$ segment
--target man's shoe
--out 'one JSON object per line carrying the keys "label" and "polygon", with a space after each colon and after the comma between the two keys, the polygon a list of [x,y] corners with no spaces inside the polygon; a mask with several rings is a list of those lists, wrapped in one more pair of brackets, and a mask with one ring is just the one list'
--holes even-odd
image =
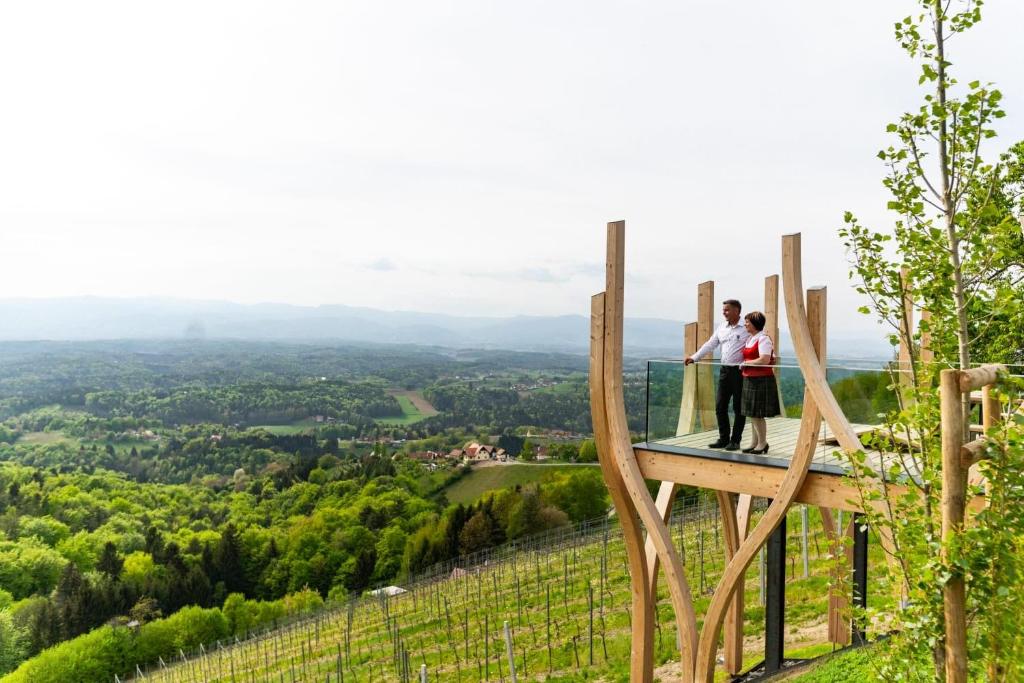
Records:
{"label": "man's shoe", "polygon": [[728,440],[724,439],[719,439],[712,443],[708,444],[708,447],[716,449],[726,447],[731,444]]}
{"label": "man's shoe", "polygon": [[725,447],[725,451],[735,451],[740,449],[740,444],[737,442],[730,442]]}

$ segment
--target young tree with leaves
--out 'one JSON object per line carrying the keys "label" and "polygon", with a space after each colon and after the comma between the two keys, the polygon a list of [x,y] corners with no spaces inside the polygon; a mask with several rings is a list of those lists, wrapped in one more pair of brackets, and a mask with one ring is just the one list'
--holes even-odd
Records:
{"label": "young tree with leaves", "polygon": [[[982,0],[917,0],[918,12],[895,23],[896,39],[920,68],[918,85],[924,87],[922,105],[887,126],[894,142],[877,154],[887,169],[884,184],[891,196],[887,207],[897,215],[891,230],[872,231],[848,211],[841,234],[852,260],[851,279],[872,304],[862,310],[888,324],[912,351],[910,366],[898,368],[913,377],[900,412],[889,416],[890,439],[878,438],[871,445],[883,454],[882,478],[907,486],[909,494],[895,497],[876,485],[878,473],[867,467],[862,453],[854,457],[854,472],[866,502],[875,506],[870,522],[892,539],[895,573],[906,599],[905,609],[895,616],[898,631],[879,673],[885,680],[955,680],[945,666],[942,590],[952,580],[965,581],[972,629],[969,640],[971,661],[988,660],[988,678],[1007,681],[1007,653],[1024,646],[1023,642],[999,644],[1022,606],[1006,595],[1021,593],[1022,556],[1014,541],[1024,530],[1024,519],[1004,506],[1024,470],[1024,447],[1012,422],[990,438],[1003,445],[999,456],[986,463],[988,508],[971,519],[969,525],[944,541],[939,531],[942,482],[937,374],[943,366],[967,370],[976,362],[1015,361],[1024,353],[1024,330],[1020,324],[1024,294],[1024,237],[1021,232],[1024,144],[1012,145],[991,161],[985,160],[996,134],[993,123],[1004,116],[1001,92],[978,79],[963,85],[951,76],[950,41],[981,21]],[[917,337],[910,337],[912,308],[928,312]],[[922,333],[935,363],[921,363]],[[970,413],[968,395],[961,398],[965,417]]]}

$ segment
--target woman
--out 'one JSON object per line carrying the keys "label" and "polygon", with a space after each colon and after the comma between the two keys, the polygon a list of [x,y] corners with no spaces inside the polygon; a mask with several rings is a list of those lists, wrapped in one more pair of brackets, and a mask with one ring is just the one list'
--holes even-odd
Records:
{"label": "woman", "polygon": [[742,453],[763,454],[768,452],[766,417],[775,417],[780,414],[777,385],[772,367],[775,361],[773,340],[763,332],[766,322],[766,317],[762,312],[754,311],[746,315],[744,321],[745,327],[750,336],[743,350],[744,361],[741,365],[743,384],[741,413],[750,418],[753,434],[753,441],[750,447],[743,449]]}

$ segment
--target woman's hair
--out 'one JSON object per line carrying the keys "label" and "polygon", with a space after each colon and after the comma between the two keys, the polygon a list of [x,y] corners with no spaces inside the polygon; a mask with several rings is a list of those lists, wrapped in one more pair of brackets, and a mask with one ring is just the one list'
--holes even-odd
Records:
{"label": "woman's hair", "polygon": [[761,311],[752,311],[745,316],[745,320],[749,321],[754,328],[759,331],[763,330],[766,324],[766,317]]}

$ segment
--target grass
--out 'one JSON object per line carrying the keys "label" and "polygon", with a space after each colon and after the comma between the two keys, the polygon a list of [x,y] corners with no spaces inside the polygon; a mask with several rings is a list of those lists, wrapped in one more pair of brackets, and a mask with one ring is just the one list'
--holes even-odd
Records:
{"label": "grass", "polygon": [[829,657],[811,665],[809,670],[786,679],[787,683],[861,683],[876,679],[872,661],[878,654],[876,645],[846,651]]}
{"label": "grass", "polygon": [[316,423],[311,417],[284,425],[260,425],[256,427],[267,431],[275,435],[292,435],[312,432]]}
{"label": "grass", "polygon": [[417,423],[429,416],[418,409],[408,395],[403,393],[394,395],[394,396],[402,410],[402,417],[396,417],[389,416],[374,419],[377,423],[400,426],[405,426]]}
{"label": "grass", "polygon": [[29,445],[42,445],[62,443],[73,444],[78,444],[77,440],[67,436],[62,431],[48,432],[44,432],[29,432],[25,433],[18,439],[17,443]]}
{"label": "grass", "polygon": [[570,471],[578,465],[538,465],[513,464],[482,467],[475,467],[471,473],[460,479],[445,490],[448,500],[453,503],[471,503],[488,491],[498,490],[517,485],[521,485],[539,481],[550,472],[559,471]]}
{"label": "grass", "polygon": [[[399,680],[399,669],[407,666],[413,680],[424,665],[430,681],[509,680],[502,624],[509,622],[519,680],[578,681],[590,680],[627,681],[630,646],[630,587],[620,529],[612,526],[587,535],[577,535],[566,545],[521,551],[460,576],[411,585],[408,593],[388,599],[363,599],[236,644],[209,647],[206,655],[192,655],[161,670],[152,666],[146,683],[170,683],[298,680],[339,682],[341,672],[348,681]],[[707,608],[706,590],[718,582],[724,563],[724,549],[714,515],[671,523],[674,546],[681,547],[699,617]],[[676,629],[664,580],[659,582],[654,659],[670,679],[677,671]],[[805,674],[804,683],[840,683],[865,680],[861,649]],[[785,590],[792,600],[814,602],[814,625],[824,618],[828,597],[818,581],[790,577]],[[748,570],[745,591],[747,625],[755,635],[761,634],[763,610],[758,604],[758,572],[756,566]],[[810,655],[831,649],[820,638],[802,638],[789,632],[787,653]],[[789,555],[799,554],[799,511],[789,519]],[[828,561],[811,546],[813,578],[827,574]],[[756,637],[743,653],[748,666],[761,659]],[[823,536],[813,511],[812,534]],[[786,626],[808,626],[791,620]],[[727,680],[720,669],[716,680]]]}

